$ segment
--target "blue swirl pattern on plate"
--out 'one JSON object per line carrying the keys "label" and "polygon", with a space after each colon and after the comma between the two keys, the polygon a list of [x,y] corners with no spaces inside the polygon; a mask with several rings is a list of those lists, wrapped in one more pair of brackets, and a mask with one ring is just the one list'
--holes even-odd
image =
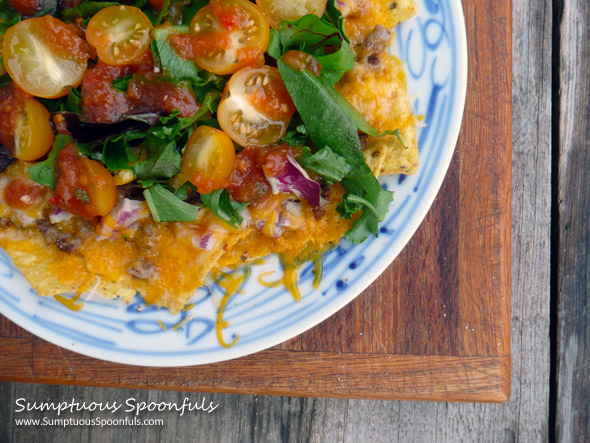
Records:
{"label": "blue swirl pattern on plate", "polygon": [[460,0],[417,0],[420,14],[397,28],[393,52],[406,63],[408,91],[415,114],[424,116],[424,126],[418,129],[421,165],[415,176],[390,176],[382,179],[383,186],[395,192],[395,199],[385,220],[380,227],[380,235],[360,245],[353,245],[345,240],[324,256],[324,275],[318,290],[313,289],[313,264],[304,266],[300,274],[301,301],[297,304],[287,291],[279,287],[267,287],[259,283],[259,278],[270,281],[279,279],[282,273],[278,259],[270,257],[264,264],[253,267],[249,278],[239,292],[233,295],[225,310],[224,318],[230,325],[222,331],[225,341],[230,342],[239,335],[236,346],[226,349],[219,345],[215,328],[217,308],[223,295],[221,288],[213,283],[198,290],[192,300],[192,308],[173,315],[169,311],[146,305],[139,293],[128,306],[122,301],[82,297],[83,309],[74,313],[51,297],[38,297],[4,252],[0,250],[0,311],[22,327],[55,344],[96,358],[129,364],[153,366],[178,366],[216,362],[249,354],[282,342],[310,328],[343,307],[372,282],[389,264],[406,244],[424,217],[441,185],[454,149],[462,116],[466,81],[466,52],[465,31]]}

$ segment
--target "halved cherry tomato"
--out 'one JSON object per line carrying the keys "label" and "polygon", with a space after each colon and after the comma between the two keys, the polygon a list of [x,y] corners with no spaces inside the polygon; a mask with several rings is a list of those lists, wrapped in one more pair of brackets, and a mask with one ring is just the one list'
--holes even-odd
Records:
{"label": "halved cherry tomato", "polygon": [[231,139],[222,131],[206,126],[200,126],[194,131],[189,139],[183,155],[182,173],[196,186],[199,193],[207,194],[214,190],[226,187],[229,183],[229,178],[234,168],[235,160],[235,150]]}
{"label": "halved cherry tomato", "polygon": [[314,14],[321,18],[326,8],[326,0],[256,0],[256,3],[261,7],[268,17],[271,26],[278,29],[282,20],[296,20],[308,14]]}
{"label": "halved cherry tomato", "polygon": [[191,23],[188,35],[176,34],[169,37],[172,46],[182,57],[193,60],[200,67],[218,75],[225,75],[233,73],[246,66],[261,66],[264,62],[264,53],[268,45],[270,34],[268,19],[258,6],[245,0],[212,0],[209,4],[198,11]]}
{"label": "halved cherry tomato", "polygon": [[283,136],[296,109],[284,84],[277,69],[273,67],[265,66],[261,68],[244,68],[233,75],[226,86],[217,110],[220,126],[235,142],[243,146],[268,146],[277,142]]}
{"label": "halved cherry tomato", "polygon": [[[0,76],[5,74],[6,73],[2,60],[2,55],[0,51]],[[4,39],[4,34],[0,34],[0,47],[1,49]],[[0,24],[2,22],[1,18],[0,20]]]}
{"label": "halved cherry tomato", "polygon": [[150,38],[149,34],[152,24],[148,17],[137,7],[121,5],[123,6],[113,6],[103,9],[93,16],[87,26],[86,35],[87,40],[96,50],[99,59],[108,64],[116,66],[122,66],[133,62],[141,57],[148,49],[150,45]]}
{"label": "halved cherry tomato", "polygon": [[49,151],[54,139],[54,135],[50,123],[50,112],[40,103],[32,98],[24,98],[24,113],[17,118],[17,124],[15,132],[15,141],[13,154],[15,158],[26,161],[31,161],[39,159]]}
{"label": "halved cherry tomato", "polygon": [[65,211],[94,222],[100,216],[107,215],[114,206],[118,198],[115,180],[108,170],[98,162],[80,155],[74,145],[69,145],[60,152],[58,159],[58,179],[55,194],[50,201]]}
{"label": "halved cherry tomato", "polygon": [[90,57],[90,53],[87,43],[77,35],[75,31],[64,23],[50,15],[25,20],[9,28],[6,32],[2,48],[2,53],[4,65],[14,82],[22,89],[32,95],[45,98],[54,98],[67,95],[70,88],[78,86],[87,67],[87,62]]}
{"label": "halved cherry tomato", "polygon": [[33,98],[24,94],[12,86],[7,86],[0,94],[0,140],[11,152],[14,157],[26,161],[37,160],[49,151],[54,139],[54,135],[50,123],[50,114],[44,106]]}

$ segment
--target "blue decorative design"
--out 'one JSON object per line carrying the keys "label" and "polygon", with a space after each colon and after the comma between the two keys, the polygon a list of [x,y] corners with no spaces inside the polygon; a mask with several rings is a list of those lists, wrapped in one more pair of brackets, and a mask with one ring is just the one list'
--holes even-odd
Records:
{"label": "blue decorative design", "polygon": [[230,324],[223,332],[224,337],[240,337],[232,349],[222,348],[217,341],[215,330],[217,307],[223,295],[223,288],[214,283],[200,289],[192,299],[192,308],[175,314],[146,304],[139,293],[128,306],[121,300],[81,300],[85,307],[80,311],[71,311],[52,298],[38,298],[4,252],[0,250],[0,311],[15,322],[54,343],[95,357],[132,364],[161,365],[182,365],[203,363],[241,356],[286,340],[327,317],[354,298],[399,252],[426,212],[442,179],[453,150],[463,105],[465,60],[463,19],[460,0],[418,0],[419,17],[399,25],[394,50],[407,66],[409,91],[415,114],[424,116],[424,126],[418,132],[421,165],[416,175],[387,177],[382,180],[383,187],[395,192],[395,199],[386,218],[380,226],[379,235],[360,245],[354,245],[345,240],[324,255],[323,278],[319,290],[313,291],[314,265],[305,265],[300,272],[301,302],[295,303],[291,295],[281,287],[263,287],[256,283],[259,275],[270,270],[276,272],[268,280],[280,279],[281,268],[277,260],[269,258],[266,264],[252,268],[253,275],[243,289],[232,296],[222,318]]}

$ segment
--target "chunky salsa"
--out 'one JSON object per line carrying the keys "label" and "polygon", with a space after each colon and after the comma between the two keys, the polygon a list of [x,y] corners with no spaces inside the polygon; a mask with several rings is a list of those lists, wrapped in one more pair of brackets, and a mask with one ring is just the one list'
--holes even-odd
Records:
{"label": "chunky salsa", "polygon": [[[0,6],[0,243],[41,295],[93,289],[104,295],[130,298],[138,289],[149,301],[178,311],[213,269],[243,264],[271,253],[279,253],[291,267],[324,251],[344,236],[357,244],[378,233],[378,224],[386,213],[393,196],[375,178],[382,173],[413,173],[418,163],[413,119],[408,103],[402,66],[386,50],[391,33],[378,23],[358,24],[368,2],[339,2],[343,14],[335,0],[303,2],[230,0],[191,1],[185,0],[102,2],[71,0],[2,0]],[[412,0],[400,2],[408,13],[383,17],[384,23],[407,18],[416,10]],[[353,40],[346,34],[349,25],[355,30]],[[377,85],[364,91],[363,83]]]}

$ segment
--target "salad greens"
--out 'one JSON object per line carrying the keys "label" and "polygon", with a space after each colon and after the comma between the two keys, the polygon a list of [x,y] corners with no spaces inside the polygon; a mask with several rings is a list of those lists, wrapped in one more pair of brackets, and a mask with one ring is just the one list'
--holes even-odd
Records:
{"label": "salad greens", "polygon": [[[378,231],[378,222],[384,218],[394,194],[382,188],[365,161],[358,131],[372,136],[395,135],[404,146],[398,129],[381,134],[333,87],[354,65],[354,55],[344,29],[342,17],[335,0],[328,0],[324,16],[307,15],[297,20],[281,22],[280,29],[272,29],[267,54],[275,60],[280,74],[297,110],[281,142],[302,148],[303,153],[297,160],[302,167],[318,176],[328,185],[340,183],[346,192],[337,209],[343,217],[354,220],[354,225],[345,237],[358,244]],[[196,219],[200,206],[208,208],[226,223],[237,228],[244,220],[240,214],[247,205],[233,201],[224,188],[200,196],[201,206],[185,202],[197,189],[188,182],[173,193],[166,183],[181,171],[182,152],[193,130],[200,125],[219,127],[215,115],[222,92],[230,76],[215,75],[200,68],[192,61],[180,57],[170,44],[169,35],[186,34],[193,17],[208,1],[197,0],[174,6],[183,13],[176,26],[168,25],[152,29],[151,49],[154,62],[164,81],[183,83],[192,90],[201,107],[195,116],[181,119],[178,110],[167,116],[152,115],[149,120],[139,116],[124,116],[147,124],[138,128],[130,126],[124,133],[106,135],[101,139],[76,144],[81,153],[101,162],[111,171],[128,169],[133,171],[139,184],[145,188],[143,194],[156,221],[191,221]],[[31,179],[45,186],[56,188],[55,174],[57,158],[61,149],[74,140],[69,136],[58,135],[47,158],[29,167]],[[66,21],[74,21],[78,16],[87,21],[100,10],[122,3],[106,1],[84,1],[75,7],[57,12],[57,16]],[[67,112],[82,115],[80,90],[72,88],[67,96],[54,100],[42,100],[52,112]],[[282,57],[291,50],[304,52],[314,58],[320,68],[319,73],[300,67],[293,67]],[[0,33],[21,20],[20,15],[9,6],[6,0],[0,0]],[[141,7],[155,25],[162,23],[168,14],[171,0],[166,0],[157,16],[150,9],[146,0],[125,3]],[[133,76],[125,75],[113,80],[113,87],[124,94]]]}
{"label": "salad greens", "polygon": [[57,163],[59,152],[69,144],[73,142],[73,140],[70,136],[62,134],[58,134],[55,138],[48,156],[46,160],[34,164],[29,167],[29,175],[32,180],[51,189],[55,189],[56,185],[56,179]]}

